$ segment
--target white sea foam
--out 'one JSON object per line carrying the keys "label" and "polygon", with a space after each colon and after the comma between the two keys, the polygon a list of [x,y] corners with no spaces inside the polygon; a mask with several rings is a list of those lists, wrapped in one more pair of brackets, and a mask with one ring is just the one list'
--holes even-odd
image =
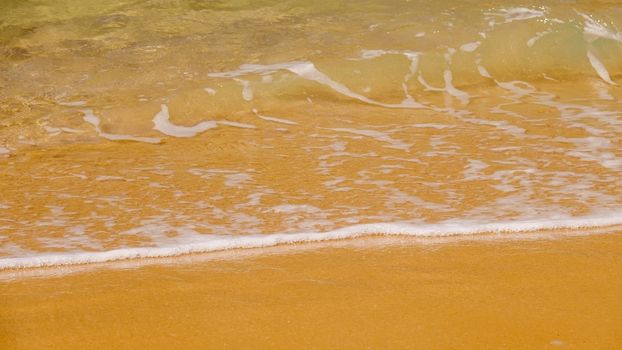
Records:
{"label": "white sea foam", "polygon": [[74,101],[64,102],[61,101],[57,102],[59,105],[75,107],[80,106],[85,106],[87,102],[85,101]]}
{"label": "white sea foam", "polygon": [[421,128],[427,128],[440,129],[453,128],[456,126],[443,124],[429,123],[420,123],[418,124],[413,124],[414,127]]}
{"label": "white sea foam", "polygon": [[157,130],[166,135],[183,138],[192,137],[209,129],[217,127],[216,121],[204,121],[190,127],[176,125],[170,122],[168,108],[166,105],[162,104],[161,109],[153,118],[154,130]]}
{"label": "white sea foam", "polygon": [[[418,69],[419,57],[419,53],[414,51],[390,50],[385,50],[378,49],[374,50],[362,50],[358,59],[362,59],[365,60],[377,58],[386,55],[404,55],[410,62],[409,71],[405,76],[402,85],[405,97],[399,105],[386,105],[386,107],[394,108],[397,106],[401,106],[409,108],[424,108],[425,106],[417,102],[410,94],[406,83],[415,75]],[[372,89],[368,87],[363,91],[368,93]]]}
{"label": "white sea foam", "polygon": [[592,81],[591,84],[598,95],[598,99],[599,98],[603,100],[615,100],[615,98],[610,94],[608,85],[603,83],[599,81]]}
{"label": "white sea foam", "polygon": [[242,85],[242,96],[245,101],[252,101],[254,97],[254,94],[249,81],[240,79],[233,79],[238,82]]}
{"label": "white sea foam", "polygon": [[209,77],[234,78],[251,74],[271,74],[281,70],[286,70],[308,80],[313,81],[330,88],[336,92],[348,97],[370,104],[390,108],[424,108],[424,106],[410,98],[406,98],[402,103],[394,104],[379,102],[352,91],[344,85],[333,80],[325,74],[318,70],[312,62],[306,61],[293,61],[268,65],[248,64],[244,64],[237,70],[225,72],[209,73]]}
{"label": "white sea foam", "polygon": [[475,62],[479,73],[482,76],[488,78],[492,78],[491,74],[488,71],[481,63],[481,58],[477,58]]}
{"label": "white sea foam", "polygon": [[257,234],[238,236],[212,235],[201,235],[188,228],[180,229],[186,240],[168,245],[164,244],[154,247],[126,248],[96,252],[80,252],[49,254],[0,259],[0,269],[10,269],[97,263],[119,260],[145,258],[166,257],[231,249],[267,247],[286,244],[323,241],[345,239],[373,235],[393,235],[435,237],[458,235],[469,235],[485,233],[504,233],[559,229],[574,229],[613,226],[622,224],[622,212],[610,212],[597,215],[578,217],[559,217],[546,219],[488,222],[482,222],[466,220],[450,220],[433,224],[380,223],[355,225],[327,232],[280,233],[270,234]]}
{"label": "white sea foam", "polygon": [[319,208],[309,205],[299,205],[283,204],[281,205],[275,206],[271,208],[271,211],[278,213],[295,213],[299,212],[308,213],[315,213],[321,211]]}
{"label": "white sea foam", "polygon": [[545,12],[542,10],[533,9],[517,7],[518,8],[510,8],[501,10],[501,12],[505,13],[506,22],[510,22],[520,20],[526,20],[545,16]]}
{"label": "white sea foam", "polygon": [[359,129],[345,128],[328,128],[331,130],[340,132],[344,132],[373,138],[379,141],[388,143],[390,144],[389,148],[401,149],[407,151],[414,145],[408,144],[400,140],[395,139],[390,136],[386,133],[378,131],[372,130]]}
{"label": "white sea foam", "polygon": [[600,137],[570,138],[557,137],[555,140],[565,142],[575,143],[577,149],[566,153],[569,155],[574,156],[587,161],[592,161],[600,163],[604,167],[616,170],[622,168],[622,159],[617,157],[611,152],[606,151],[609,149],[613,149],[613,145],[609,139]]}
{"label": "white sea foam", "polygon": [[535,36],[531,37],[526,43],[528,47],[533,47],[534,44],[540,39],[544,36],[552,32],[549,30],[545,30],[547,31],[537,32]]}
{"label": "white sea foam", "polygon": [[291,125],[298,125],[298,123],[293,121],[282,118],[279,118],[270,116],[260,115],[256,115],[260,118],[264,120],[279,123]]}
{"label": "white sea foam", "polygon": [[120,180],[122,181],[126,181],[127,179],[117,176],[102,175],[98,175],[95,179],[97,181],[116,181]]}
{"label": "white sea foam", "polygon": [[587,51],[587,56],[590,62],[590,63],[601,79],[610,84],[616,85],[615,84],[611,79],[609,73],[604,65],[598,58],[594,53],[592,49],[591,49]]}
{"label": "white sea foam", "polygon": [[472,52],[476,50],[481,44],[481,42],[479,41],[474,41],[476,42],[472,42],[464,44],[460,46],[460,50],[464,52]]}
{"label": "white sea foam", "polygon": [[530,94],[536,92],[536,90],[534,86],[528,83],[523,81],[516,80],[514,81],[508,81],[504,82],[500,81],[495,81],[498,86],[504,89],[514,93],[513,98],[519,98]]}
{"label": "white sea foam", "polygon": [[371,50],[369,49],[365,49],[360,51],[360,59],[364,59],[364,60],[377,58],[386,55],[403,55],[410,59],[414,57],[418,56],[418,52],[411,51],[405,50],[407,51],[399,50],[389,50],[375,49]]}
{"label": "white sea foam", "polygon": [[245,173],[238,173],[234,174],[226,175],[224,185],[227,186],[232,187],[236,187],[252,179],[252,175]]}
{"label": "white sea foam", "polygon": [[489,165],[479,160],[469,160],[469,164],[467,166],[463,171],[463,179],[468,181],[469,180],[474,180],[481,179],[482,177],[481,170],[485,169],[485,168],[489,167]]}
{"label": "white sea foam", "polygon": [[522,7],[513,7],[511,8],[500,9],[498,12],[487,13],[487,15],[492,16],[489,21],[489,25],[493,26],[497,24],[495,17],[500,17],[503,19],[503,23],[508,23],[516,21],[520,21],[543,17],[546,15],[544,10],[533,9]]}
{"label": "white sea foam", "polygon": [[584,26],[584,36],[588,42],[592,42],[599,38],[604,38],[622,42],[622,33],[610,31],[604,24],[602,24],[590,16],[586,14],[578,12],[585,19]]}
{"label": "white sea foam", "polygon": [[145,137],[134,136],[130,135],[118,134],[113,134],[107,133],[101,130],[100,126],[101,122],[99,118],[94,114],[92,110],[89,109],[81,111],[84,115],[83,119],[94,127],[99,136],[109,140],[116,141],[132,141],[150,143],[156,144],[161,142],[159,138]]}
{"label": "white sea foam", "polygon": [[[458,99],[462,104],[467,105],[470,101],[471,96],[467,92],[457,89],[453,84],[453,73],[448,69],[443,70],[443,78],[445,86],[441,88],[432,86],[425,80],[420,72],[417,78],[420,84],[424,86],[425,90],[432,91],[445,92],[454,97]],[[452,61],[452,55],[455,54],[456,50],[450,47],[445,55],[445,59],[447,66],[450,66]],[[413,69],[411,67],[411,74],[414,75]]]}
{"label": "white sea foam", "polygon": [[453,73],[449,70],[445,70],[443,75],[445,83],[445,91],[449,94],[455,97],[459,100],[464,104],[468,104],[470,100],[470,95],[463,91],[456,88],[453,84]]}
{"label": "white sea foam", "polygon": [[236,122],[228,121],[224,120],[226,121],[217,121],[218,124],[224,125],[241,128],[248,129],[254,129],[256,128],[254,125]]}
{"label": "white sea foam", "polygon": [[73,133],[81,133],[84,131],[75,129],[63,127],[55,127],[47,125],[43,125],[44,130],[50,134],[54,136],[61,134],[62,132]]}
{"label": "white sea foam", "polygon": [[594,52],[591,46],[594,41],[600,38],[613,40],[622,43],[622,33],[611,31],[603,24],[586,14],[579,12],[578,13],[585,19],[583,31],[585,40],[588,42],[588,49],[587,56],[591,64],[601,79],[611,84],[615,84],[611,79],[609,73],[603,64]]}

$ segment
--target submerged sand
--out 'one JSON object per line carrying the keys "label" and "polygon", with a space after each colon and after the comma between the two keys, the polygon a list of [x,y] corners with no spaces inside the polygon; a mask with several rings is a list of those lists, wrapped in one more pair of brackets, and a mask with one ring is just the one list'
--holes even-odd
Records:
{"label": "submerged sand", "polygon": [[[543,348],[622,349],[622,233],[581,236],[582,228],[622,224],[622,27],[622,14],[611,0],[569,2],[449,0],[289,1],[36,0],[0,2],[0,349],[147,349],[294,348],[537,349]],[[340,233],[478,234],[470,238],[370,238],[224,252],[155,260],[142,259],[96,265],[58,266],[130,257],[151,257],[276,242],[345,237]],[[480,235],[487,232],[545,229],[576,229],[543,235]]]}
{"label": "submerged sand", "polygon": [[0,286],[0,349],[143,349],[290,348],[549,349],[614,349],[622,346],[622,233],[585,236],[548,235],[543,237],[522,235],[520,240],[489,236],[455,239],[372,238],[329,243],[235,251],[164,260],[138,261],[94,266],[2,272]]}

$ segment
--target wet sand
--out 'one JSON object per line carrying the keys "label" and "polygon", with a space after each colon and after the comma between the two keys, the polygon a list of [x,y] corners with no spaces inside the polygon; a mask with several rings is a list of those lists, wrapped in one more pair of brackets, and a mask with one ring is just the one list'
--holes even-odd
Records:
{"label": "wet sand", "polygon": [[402,238],[370,238],[329,243],[234,251],[160,260],[134,261],[94,266],[1,272],[0,287],[0,349],[130,349],[303,348],[536,349],[613,349],[622,347],[622,232],[598,235],[512,240],[489,237],[433,240]]}

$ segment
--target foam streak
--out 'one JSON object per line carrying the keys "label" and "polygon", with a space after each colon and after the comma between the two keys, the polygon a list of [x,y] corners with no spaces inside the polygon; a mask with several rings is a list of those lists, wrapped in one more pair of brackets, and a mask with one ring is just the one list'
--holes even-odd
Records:
{"label": "foam streak", "polygon": [[269,247],[284,244],[338,240],[373,235],[393,235],[433,237],[460,235],[470,235],[482,233],[524,232],[557,229],[571,229],[612,226],[622,224],[622,211],[589,216],[540,220],[525,220],[498,222],[478,222],[463,220],[451,220],[439,223],[417,225],[394,223],[382,223],[355,225],[324,233],[296,233],[288,234],[282,233],[259,235],[235,236],[211,235],[196,235],[190,242],[156,247],[127,248],[98,252],[84,252],[61,254],[53,254],[25,257],[0,259],[0,269],[33,268],[39,267],[99,263],[118,260],[166,257],[233,249]]}

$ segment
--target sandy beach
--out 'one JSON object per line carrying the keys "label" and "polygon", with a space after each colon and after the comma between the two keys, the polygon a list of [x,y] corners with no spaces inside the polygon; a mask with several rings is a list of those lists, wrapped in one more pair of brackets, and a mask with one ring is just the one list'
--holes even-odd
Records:
{"label": "sandy beach", "polygon": [[558,0],[369,0],[347,1],[272,0],[38,0],[26,1],[0,0],[0,350],[249,349],[622,349],[622,7],[619,0],[562,1]]}
{"label": "sandy beach", "polygon": [[539,236],[514,239],[487,237],[476,239],[417,240],[402,238],[372,238],[324,244],[284,246],[263,250],[243,250],[192,256],[175,260],[109,264],[79,268],[5,271],[0,282],[2,349],[130,349],[284,348],[471,349],[614,349],[622,346],[622,232],[584,236]]}

